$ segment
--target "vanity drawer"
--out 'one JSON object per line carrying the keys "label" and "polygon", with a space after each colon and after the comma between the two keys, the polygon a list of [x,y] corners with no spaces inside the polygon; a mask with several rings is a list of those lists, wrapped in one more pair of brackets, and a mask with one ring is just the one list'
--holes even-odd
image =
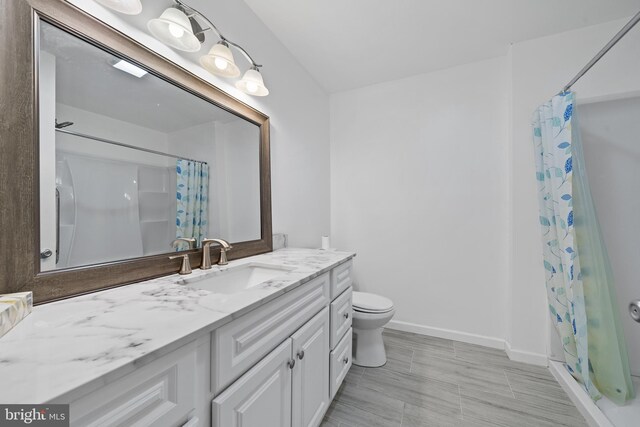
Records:
{"label": "vanity drawer", "polygon": [[195,381],[196,377],[196,349],[194,343],[185,346],[93,392],[70,403],[71,426],[161,426],[174,426],[184,424],[196,405]]}
{"label": "vanity drawer", "polygon": [[333,399],[349,370],[352,364],[352,330],[350,327],[346,334],[330,354],[330,398]]}
{"label": "vanity drawer", "polygon": [[353,262],[350,260],[334,268],[331,272],[331,299],[334,299],[352,285],[352,268]]}
{"label": "vanity drawer", "polygon": [[294,290],[281,296],[269,303],[223,326],[212,333],[212,350],[211,354],[216,356],[212,361],[211,371],[212,379],[211,385],[212,391],[216,395],[238,378],[256,363],[310,319],[329,303],[330,274],[326,273]]}
{"label": "vanity drawer", "polygon": [[332,302],[330,307],[331,325],[330,346],[333,350],[346,332],[351,328],[352,322],[352,288],[350,287]]}

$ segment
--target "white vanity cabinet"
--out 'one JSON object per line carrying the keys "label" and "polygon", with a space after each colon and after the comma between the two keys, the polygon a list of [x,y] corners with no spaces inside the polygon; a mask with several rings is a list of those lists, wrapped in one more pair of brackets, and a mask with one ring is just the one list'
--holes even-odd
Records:
{"label": "white vanity cabinet", "polygon": [[[238,378],[213,399],[212,406],[212,427],[316,427],[320,425],[333,397],[343,381],[351,365],[351,303],[352,297],[351,260],[268,304],[233,321],[214,332],[212,336],[212,389],[214,393],[227,385],[231,379]],[[285,339],[281,335],[295,325],[296,329]]]}
{"label": "white vanity cabinet", "polygon": [[109,374],[99,383],[87,384],[50,403],[70,403],[71,426],[78,426],[257,427],[318,427],[351,365],[351,304],[352,296],[351,261],[347,261],[213,330],[195,336],[189,341],[141,366],[128,367],[126,372]]}
{"label": "white vanity cabinet", "polygon": [[221,394],[212,401],[212,418],[214,426],[225,427],[304,427],[314,427],[319,425],[329,405],[329,361],[327,357],[327,351],[329,344],[329,309],[325,307],[302,327],[270,353]]}

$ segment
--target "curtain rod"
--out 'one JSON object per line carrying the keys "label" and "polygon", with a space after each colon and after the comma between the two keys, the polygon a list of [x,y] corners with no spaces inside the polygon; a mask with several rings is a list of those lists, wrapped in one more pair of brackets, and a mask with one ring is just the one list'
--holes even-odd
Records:
{"label": "curtain rod", "polygon": [[71,135],[89,139],[101,142],[141,151],[153,154],[184,160],[206,164],[208,163],[203,161],[192,159],[186,158],[179,156],[150,149],[135,146],[119,142],[106,139],[68,130],[55,128],[56,132],[59,132]]}
{"label": "curtain rod", "polygon": [[560,93],[566,92],[585,74],[619,41],[640,21],[640,11],[605,45],[590,61],[589,61],[567,85],[566,84]]}

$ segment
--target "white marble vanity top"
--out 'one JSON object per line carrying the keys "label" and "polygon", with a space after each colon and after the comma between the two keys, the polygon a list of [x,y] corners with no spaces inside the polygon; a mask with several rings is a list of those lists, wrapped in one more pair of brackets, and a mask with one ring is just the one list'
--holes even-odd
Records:
{"label": "white marble vanity top", "polygon": [[116,370],[121,371],[152,360],[226,323],[325,272],[356,255],[350,252],[290,248],[230,262],[228,266],[216,267],[209,271],[195,270],[189,277],[195,277],[239,265],[256,262],[288,266],[294,269],[253,288],[231,295],[218,294],[175,284],[185,276],[173,275],[35,307],[32,313],[0,340],[0,403],[39,403],[50,402],[83,385],[98,384]]}

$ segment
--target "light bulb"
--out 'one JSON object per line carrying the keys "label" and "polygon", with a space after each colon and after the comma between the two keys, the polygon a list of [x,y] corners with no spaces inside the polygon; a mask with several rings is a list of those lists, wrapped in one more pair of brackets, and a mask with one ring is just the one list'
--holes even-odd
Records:
{"label": "light bulb", "polygon": [[228,66],[228,62],[225,60],[221,58],[215,58],[214,63],[217,68],[221,70],[225,70]]}
{"label": "light bulb", "polygon": [[247,82],[246,84],[246,88],[248,92],[254,93],[257,91],[258,87],[258,86],[256,83],[252,82]]}
{"label": "light bulb", "polygon": [[178,25],[174,24],[175,23],[170,23],[168,27],[170,34],[175,37],[178,38],[182,37],[184,34],[184,29]]}

